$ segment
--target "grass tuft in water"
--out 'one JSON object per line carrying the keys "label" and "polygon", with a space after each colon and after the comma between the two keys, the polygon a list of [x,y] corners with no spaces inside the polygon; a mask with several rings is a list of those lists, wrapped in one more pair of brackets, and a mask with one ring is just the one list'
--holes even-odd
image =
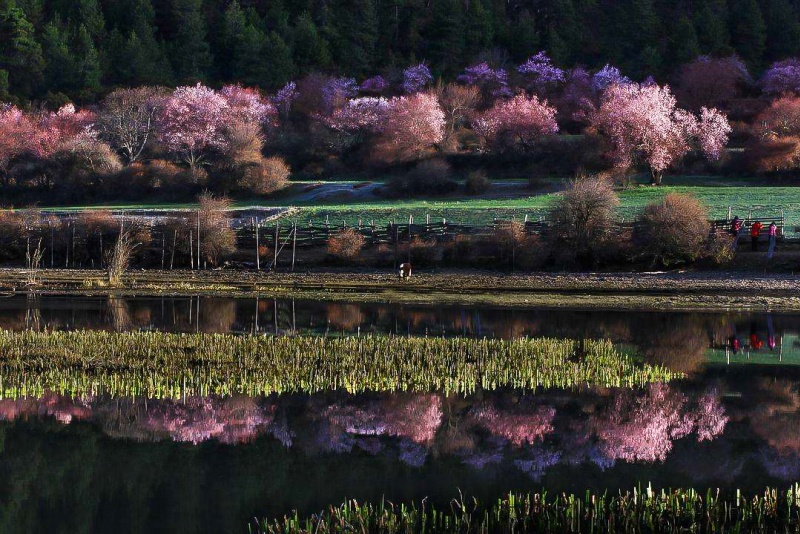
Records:
{"label": "grass tuft in water", "polygon": [[800,485],[796,484],[783,493],[770,489],[759,495],[743,496],[738,490],[734,496],[724,496],[718,491],[701,493],[688,489],[654,491],[651,487],[615,494],[595,494],[587,491],[584,495],[539,493],[535,494],[509,494],[488,507],[462,497],[451,501],[449,508],[437,509],[423,502],[415,504],[394,504],[384,500],[377,504],[362,503],[352,500],[338,506],[334,506],[308,517],[300,517],[297,513],[278,519],[262,519],[250,525],[250,533],[269,534],[355,532],[386,534],[413,532],[459,533],[621,532],[797,532],[800,528]]}
{"label": "grass tuft in water", "polygon": [[609,341],[583,341],[525,338],[512,341],[464,338],[380,337],[376,336],[329,338],[307,336],[287,337],[217,334],[179,334],[159,332],[112,333],[100,331],[46,332],[0,330],[0,397],[9,398],[40,396],[48,391],[65,395],[82,396],[106,393],[116,396],[145,396],[149,398],[179,398],[183,396],[305,394],[336,390],[352,393],[409,391],[467,395],[479,390],[510,388],[528,390],[593,386],[608,387],[640,387],[652,382],[665,382],[682,376],[663,367],[638,363],[615,348]]}

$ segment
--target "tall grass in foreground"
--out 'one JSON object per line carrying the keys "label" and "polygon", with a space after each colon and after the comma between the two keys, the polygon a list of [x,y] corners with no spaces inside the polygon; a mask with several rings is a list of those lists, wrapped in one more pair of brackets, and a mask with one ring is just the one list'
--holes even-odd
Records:
{"label": "tall grass in foreground", "polygon": [[609,341],[581,341],[546,339],[493,340],[460,338],[348,337],[343,338],[248,336],[212,334],[178,334],[159,332],[112,333],[99,331],[45,332],[0,330],[0,393],[2,397],[40,396],[46,391],[79,396],[106,393],[117,396],[178,397],[186,395],[262,395],[342,390],[350,393],[403,391],[469,394],[479,389],[492,390],[506,387],[533,390],[539,388],[574,388],[584,386],[631,387],[659,381],[668,381],[680,376],[662,367],[637,363],[614,348]]}
{"label": "tall grass in foreground", "polygon": [[437,510],[423,502],[418,505],[396,505],[385,501],[372,505],[350,501],[303,519],[296,514],[279,519],[258,521],[250,525],[250,531],[267,534],[354,532],[369,532],[377,534],[416,532],[456,533],[536,532],[800,532],[800,485],[796,484],[783,493],[768,488],[763,494],[744,497],[737,491],[735,496],[722,496],[719,491],[702,494],[688,488],[656,492],[650,488],[617,494],[594,494],[587,491],[584,495],[511,494],[489,506],[457,499],[452,501],[449,508]]}

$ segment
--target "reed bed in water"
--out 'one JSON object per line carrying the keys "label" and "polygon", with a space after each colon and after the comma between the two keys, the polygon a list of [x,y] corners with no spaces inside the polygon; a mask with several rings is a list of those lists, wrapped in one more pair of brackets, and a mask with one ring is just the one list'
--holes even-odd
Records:
{"label": "reed bed in water", "polygon": [[461,338],[352,337],[328,338],[307,336],[287,337],[217,334],[178,334],[159,332],[116,333],[99,331],[0,331],[0,394],[4,397],[38,396],[47,391],[73,395],[107,393],[118,396],[179,397],[186,395],[262,395],[343,390],[351,393],[405,391],[428,391],[463,394],[506,387],[523,389],[640,386],[656,381],[667,381],[680,376],[662,367],[638,364],[607,341],[582,341],[547,339],[494,340]]}
{"label": "reed bed in water", "polygon": [[615,494],[594,494],[587,491],[584,495],[564,494],[510,494],[489,506],[482,506],[473,500],[454,499],[448,508],[438,510],[423,503],[415,505],[397,505],[384,501],[374,505],[349,501],[338,507],[333,506],[305,519],[296,514],[279,519],[258,521],[250,525],[250,532],[269,534],[353,532],[370,532],[376,534],[389,534],[411,532],[461,533],[590,532],[800,532],[800,485],[796,484],[784,492],[768,489],[763,494],[744,497],[737,491],[735,495],[723,496],[718,491],[702,494],[690,489],[669,490],[657,492],[650,488]]}

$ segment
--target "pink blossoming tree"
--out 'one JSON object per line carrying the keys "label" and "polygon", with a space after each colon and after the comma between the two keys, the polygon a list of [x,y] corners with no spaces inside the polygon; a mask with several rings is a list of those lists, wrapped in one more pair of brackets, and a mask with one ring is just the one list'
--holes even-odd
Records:
{"label": "pink blossoming tree", "polygon": [[378,160],[383,162],[406,161],[417,159],[444,139],[445,115],[435,96],[427,93],[416,93],[414,94],[390,99],[383,121],[378,128],[379,135],[375,147],[375,155]]}
{"label": "pink blossoming tree", "polygon": [[485,146],[490,146],[502,150],[509,149],[523,151],[527,151],[531,149],[540,141],[542,136],[555,134],[559,131],[555,118],[556,110],[545,101],[541,100],[536,96],[528,97],[524,95],[518,95],[510,100],[496,102],[490,109],[479,115],[472,122],[473,129],[481,138]]}
{"label": "pink blossoming tree", "polygon": [[606,89],[599,108],[591,117],[592,127],[608,138],[613,147],[610,154],[619,167],[629,167],[640,161],[648,165],[651,173],[651,184],[660,185],[666,169],[683,158],[693,147],[697,147],[711,160],[718,159],[727,142],[730,129],[727,118],[716,110],[702,109],[700,119],[687,111],[676,107],[676,101],[667,86],[628,84],[615,84]]}
{"label": "pink blossoming tree", "polygon": [[225,126],[229,116],[230,106],[225,97],[205,86],[198,84],[194,86],[178,87],[164,105],[158,117],[157,124],[159,138],[168,151],[184,160],[190,167],[194,174],[207,156],[213,150],[221,150],[226,147]]}

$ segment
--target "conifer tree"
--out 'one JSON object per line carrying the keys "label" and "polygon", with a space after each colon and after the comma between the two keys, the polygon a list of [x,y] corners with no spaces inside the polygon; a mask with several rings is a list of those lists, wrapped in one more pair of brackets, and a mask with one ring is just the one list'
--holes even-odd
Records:
{"label": "conifer tree", "polygon": [[8,84],[10,92],[23,97],[32,97],[38,89],[43,77],[43,61],[41,47],[35,36],[35,30],[33,26],[27,19],[23,10],[16,5],[14,0],[0,0],[0,68],[8,73]]}

